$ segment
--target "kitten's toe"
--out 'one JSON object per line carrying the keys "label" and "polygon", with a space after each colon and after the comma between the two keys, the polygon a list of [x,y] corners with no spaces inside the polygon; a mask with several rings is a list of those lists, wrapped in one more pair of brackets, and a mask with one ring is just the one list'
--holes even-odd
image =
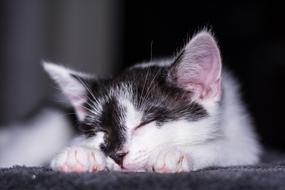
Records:
{"label": "kitten's toe", "polygon": [[99,151],[98,150],[79,147],[70,147],[72,148],[68,148],[61,153],[54,159],[52,161],[50,165],[52,169],[59,171],[68,172],[86,172],[99,171],[104,170],[106,165],[104,155]]}
{"label": "kitten's toe", "polygon": [[162,151],[158,154],[157,159],[156,159],[151,167],[151,170],[155,172],[162,173],[172,173],[183,172],[187,172],[191,171],[192,167],[192,163],[190,159],[189,155],[186,154],[176,149],[171,149],[169,150]]}

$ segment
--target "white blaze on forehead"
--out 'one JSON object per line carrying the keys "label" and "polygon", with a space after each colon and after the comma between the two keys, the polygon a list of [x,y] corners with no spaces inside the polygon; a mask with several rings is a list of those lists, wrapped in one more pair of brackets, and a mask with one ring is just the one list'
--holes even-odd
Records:
{"label": "white blaze on forehead", "polygon": [[143,113],[136,109],[133,103],[128,99],[124,97],[120,97],[118,100],[119,104],[123,106],[125,109],[125,117],[123,125],[125,126],[127,131],[129,132],[140,124],[142,119]]}

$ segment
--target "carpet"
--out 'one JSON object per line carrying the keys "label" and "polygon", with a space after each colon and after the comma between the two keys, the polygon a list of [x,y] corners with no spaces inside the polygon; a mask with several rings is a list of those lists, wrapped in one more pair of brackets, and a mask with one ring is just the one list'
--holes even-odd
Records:
{"label": "carpet", "polygon": [[172,174],[144,173],[130,173],[110,172],[106,171],[97,173],[81,173],[83,174],[71,173],[67,174],[53,171],[48,168],[35,168],[31,167],[17,166],[10,168],[4,168],[0,169],[0,190],[22,190],[37,189],[42,190],[46,189],[61,190],[65,189],[72,190],[78,189],[85,190],[91,190],[101,189],[108,190],[110,189],[121,190],[136,189],[134,190],[149,189],[157,190],[164,189],[177,189],[181,190],[185,189],[210,190],[214,190],[229,189],[234,190],[249,189],[268,190],[272,189],[277,190],[285,189],[285,154],[270,151],[263,155],[261,164],[253,166],[244,166],[220,168],[209,168],[198,171],[186,173]]}

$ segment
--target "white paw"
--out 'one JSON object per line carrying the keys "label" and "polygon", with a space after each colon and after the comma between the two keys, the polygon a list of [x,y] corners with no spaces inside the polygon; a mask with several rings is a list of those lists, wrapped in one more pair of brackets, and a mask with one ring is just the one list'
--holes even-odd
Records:
{"label": "white paw", "polygon": [[173,173],[184,172],[188,172],[192,170],[192,163],[189,156],[181,151],[173,148],[169,149],[167,149],[160,152],[157,156],[152,159],[154,159],[148,167],[148,171],[151,171],[161,173]]}
{"label": "white paw", "polygon": [[104,155],[101,151],[94,149],[90,149],[77,146],[73,147],[70,147],[66,149],[58,155],[52,160],[50,165],[53,170],[61,171],[66,172],[94,172],[104,170],[106,166],[106,160]]}

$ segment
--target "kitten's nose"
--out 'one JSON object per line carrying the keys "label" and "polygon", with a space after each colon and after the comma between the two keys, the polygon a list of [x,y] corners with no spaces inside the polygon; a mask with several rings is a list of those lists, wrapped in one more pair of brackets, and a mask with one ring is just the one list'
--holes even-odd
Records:
{"label": "kitten's nose", "polygon": [[110,155],[110,156],[117,164],[121,166],[122,169],[123,167],[123,161],[124,157],[129,153],[127,152],[118,152],[116,153]]}

